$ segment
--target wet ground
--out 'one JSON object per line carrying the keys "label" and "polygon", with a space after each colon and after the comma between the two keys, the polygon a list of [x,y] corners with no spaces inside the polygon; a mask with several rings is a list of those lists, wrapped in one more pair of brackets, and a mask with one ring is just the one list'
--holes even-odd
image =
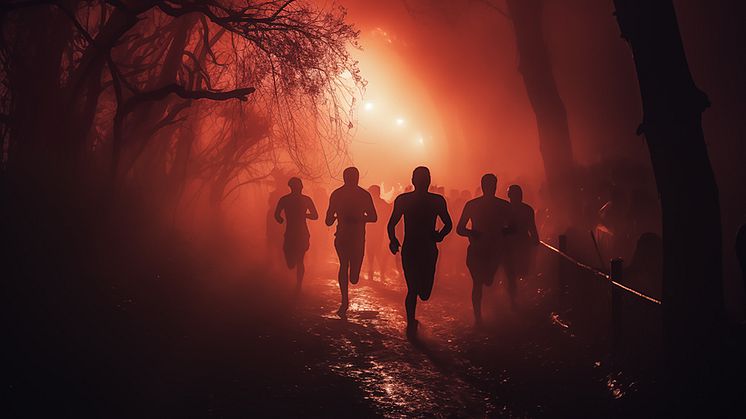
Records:
{"label": "wet ground", "polygon": [[[6,365],[5,388],[13,417],[37,417],[54,411],[55,416],[96,417],[404,417],[558,417],[619,416],[642,410],[654,392],[653,381],[611,363],[608,354],[608,338],[590,335],[573,324],[571,313],[554,308],[554,280],[550,269],[520,283],[517,311],[510,310],[503,286],[498,282],[484,293],[484,325],[477,329],[472,322],[469,279],[463,275],[438,276],[431,301],[418,303],[419,330],[417,339],[408,339],[404,332],[404,281],[393,271],[364,278],[350,289],[351,305],[346,320],[335,314],[340,299],[333,261],[321,268],[308,274],[301,294],[295,293],[291,276],[274,277],[265,270],[239,275],[225,275],[211,265],[186,272],[176,264],[170,270],[144,271],[135,283],[129,276],[104,280],[95,277],[84,287],[72,288],[65,282],[20,283],[24,288],[13,289],[17,303],[9,305],[8,329],[14,343]],[[33,300],[43,313],[25,302]]]}
{"label": "wet ground", "polygon": [[518,309],[511,310],[502,284],[498,283],[486,290],[484,303],[485,323],[478,328],[473,324],[470,297],[470,280],[464,275],[443,276],[437,280],[431,301],[418,303],[419,332],[416,338],[406,338],[403,304],[405,289],[403,280],[393,270],[382,277],[377,273],[371,278],[364,277],[357,286],[351,286],[351,304],[349,314],[343,320],[335,314],[340,295],[331,264],[326,273],[307,279],[302,297],[293,313],[307,333],[321,340],[328,348],[328,354],[315,366],[345,379],[361,391],[370,415],[388,417],[414,416],[461,417],[511,417],[606,416],[621,412],[640,401],[629,403],[627,399],[639,396],[637,387],[651,386],[625,377],[619,369],[611,367],[604,339],[583,339],[576,336],[572,327],[561,314],[551,310],[553,279],[540,273],[520,283]]}

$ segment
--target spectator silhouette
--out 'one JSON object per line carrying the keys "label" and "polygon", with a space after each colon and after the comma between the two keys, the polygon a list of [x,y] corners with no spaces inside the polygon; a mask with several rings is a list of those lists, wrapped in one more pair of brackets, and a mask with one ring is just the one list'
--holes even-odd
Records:
{"label": "spectator silhouette", "polygon": [[[366,249],[368,269],[368,278],[373,279],[376,262],[378,265],[381,279],[383,279],[387,266],[387,258],[383,242],[385,230],[380,224],[376,223],[371,225],[367,235],[366,245]],[[368,188],[368,192],[371,194],[376,212],[380,219],[388,219],[391,212],[391,205],[384,200],[381,196],[381,189],[379,185],[373,185]]]}
{"label": "spectator silhouette", "polygon": [[[288,268],[296,270],[297,289],[300,289],[305,271],[304,257],[310,246],[310,235],[306,219],[317,220],[318,214],[315,205],[310,197],[302,194],[303,186],[301,179],[293,177],[287,182],[291,192],[281,197],[278,202],[274,214],[275,220],[281,224],[287,220],[284,236],[283,251]],[[285,218],[281,217],[284,212]]]}
{"label": "spectator silhouette", "polygon": [[[402,193],[395,199],[393,211],[387,227],[390,242],[389,247],[392,253],[396,254],[401,247],[402,265],[408,290],[405,301],[407,321],[407,334],[411,336],[416,333],[417,327],[415,313],[417,297],[424,301],[429,299],[433,286],[438,253],[437,243],[442,241],[452,228],[452,222],[447,210],[447,205],[443,196],[428,192],[431,180],[429,169],[421,166],[413,170],[412,181],[415,191]],[[396,236],[396,226],[404,216],[404,243],[402,247]],[[445,224],[439,232],[435,228],[437,217]]]}
{"label": "spectator silhouette", "polygon": [[[491,285],[501,261],[504,251],[504,233],[510,224],[511,208],[508,202],[495,196],[497,188],[497,177],[493,174],[485,174],[481,180],[482,196],[468,201],[465,205],[457,226],[457,234],[469,238],[469,245],[467,249],[466,263],[473,281],[472,294],[472,300],[475,322],[479,325],[482,319],[481,314],[482,287]],[[471,228],[467,227],[471,222]]]}
{"label": "spectator silhouette", "polygon": [[329,227],[337,222],[334,245],[340,262],[338,277],[341,295],[341,304],[337,314],[344,316],[349,306],[348,283],[357,284],[359,277],[365,250],[365,224],[377,221],[377,214],[370,194],[364,189],[358,186],[359,178],[359,170],[354,167],[349,167],[343,171],[344,185],[332,192],[330,199],[325,221]]}
{"label": "spectator silhouette", "polygon": [[540,243],[535,222],[535,214],[534,209],[523,201],[523,192],[521,186],[513,184],[508,187],[508,195],[510,202],[512,224],[510,237],[508,241],[508,256],[506,266],[506,274],[508,282],[508,291],[512,306],[515,307],[516,284],[518,279],[526,276],[529,271],[535,247]]}

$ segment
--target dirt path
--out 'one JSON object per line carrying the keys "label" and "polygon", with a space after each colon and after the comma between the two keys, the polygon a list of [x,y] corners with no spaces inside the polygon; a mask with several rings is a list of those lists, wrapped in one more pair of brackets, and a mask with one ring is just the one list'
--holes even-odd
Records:
{"label": "dirt path", "polygon": [[[298,314],[306,331],[327,343],[330,352],[320,361],[323,368],[355,383],[373,407],[375,414],[388,417],[413,416],[461,417],[595,415],[612,412],[615,401],[625,396],[623,387],[604,366],[605,360],[594,358],[594,347],[582,344],[562,322],[546,310],[547,291],[540,276],[521,287],[521,307],[516,314],[506,309],[507,301],[498,283],[485,296],[486,326],[477,330],[472,323],[468,278],[460,277],[438,279],[431,301],[418,304],[418,318],[421,323],[418,339],[410,340],[404,336],[405,321],[403,310],[404,289],[402,280],[393,275],[382,280],[377,275],[372,281],[364,277],[358,285],[351,287],[351,307],[347,319],[343,320],[334,314],[339,299],[336,279],[331,271],[306,281],[304,293],[315,296],[300,303]],[[577,400],[583,400],[583,407],[578,406]]]}
{"label": "dirt path", "polygon": [[431,301],[418,304],[419,333],[416,341],[404,337],[404,281],[393,274],[384,278],[365,279],[351,288],[351,308],[345,321],[335,315],[339,300],[334,263],[330,262],[325,268],[309,275],[300,296],[294,296],[291,278],[278,278],[261,271],[232,276],[219,274],[211,265],[197,271],[174,267],[173,271],[145,272],[158,280],[147,282],[147,276],[128,282],[147,286],[100,286],[90,297],[71,299],[53,298],[46,304],[58,314],[32,317],[38,310],[27,304],[14,305],[14,342],[18,343],[6,381],[15,417],[43,416],[49,411],[77,416],[116,417],[514,417],[617,416],[643,386],[609,367],[594,339],[581,339],[550,309],[551,281],[542,275],[519,285],[519,311],[510,312],[501,284],[496,284],[484,294],[485,327],[476,330],[472,323],[469,280],[462,276],[437,278]]}

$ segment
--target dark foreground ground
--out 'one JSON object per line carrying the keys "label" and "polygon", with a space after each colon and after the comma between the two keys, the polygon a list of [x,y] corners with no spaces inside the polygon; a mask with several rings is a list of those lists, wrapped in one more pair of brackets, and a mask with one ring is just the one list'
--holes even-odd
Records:
{"label": "dark foreground ground", "polygon": [[[12,271],[11,281],[6,281],[4,383],[7,417],[240,417],[261,416],[284,417],[399,417],[403,416],[470,417],[548,417],[625,416],[646,411],[656,400],[656,359],[643,356],[631,363],[615,362],[608,354],[607,320],[601,315],[595,328],[575,326],[572,309],[555,309],[553,261],[540,257],[540,274],[520,284],[519,310],[509,311],[502,285],[497,283],[485,294],[485,326],[478,329],[472,325],[468,278],[458,275],[439,277],[431,300],[417,307],[421,326],[417,340],[404,336],[403,281],[393,272],[383,277],[365,278],[351,289],[352,305],[347,320],[335,316],[339,295],[331,260],[309,273],[301,295],[294,294],[292,279],[262,269],[230,275],[215,264],[196,264],[182,255],[160,256],[160,263],[142,264],[133,277],[125,258],[89,261],[91,272],[81,272],[78,278],[51,275],[51,280],[38,280],[46,273],[75,271],[63,260],[52,257],[37,266],[23,262],[24,271]],[[103,266],[113,273],[108,278],[96,276]]]}
{"label": "dark foreground ground", "polygon": [[[268,261],[243,265],[235,261],[260,257],[253,248],[218,237],[198,251],[170,234],[154,235],[148,227],[132,228],[116,219],[98,225],[48,217],[56,211],[45,211],[45,218],[29,213],[25,224],[3,224],[0,258],[2,310],[2,417],[403,417],[565,417],[652,416],[660,402],[660,311],[631,302],[624,309],[627,326],[623,339],[625,349],[610,357],[609,284],[577,275],[567,296],[557,294],[558,259],[549,253],[539,253],[537,274],[519,284],[519,309],[509,310],[503,286],[497,283],[484,294],[485,326],[474,328],[470,304],[470,279],[458,273],[438,276],[431,300],[417,306],[421,327],[417,340],[404,337],[404,281],[394,272],[363,279],[351,289],[351,306],[347,320],[335,316],[339,300],[334,261],[317,256],[300,294],[294,293],[294,282],[286,272],[272,273]],[[740,362],[732,367],[736,379],[743,370],[742,341],[730,346]],[[742,400],[742,384],[732,387],[736,399]]]}

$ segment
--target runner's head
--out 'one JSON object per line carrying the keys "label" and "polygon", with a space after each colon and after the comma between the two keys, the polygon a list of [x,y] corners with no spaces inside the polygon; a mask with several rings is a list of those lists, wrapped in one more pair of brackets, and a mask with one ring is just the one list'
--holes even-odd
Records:
{"label": "runner's head", "polygon": [[303,186],[301,179],[297,177],[291,177],[288,181],[288,185],[292,193],[301,193]]}
{"label": "runner's head", "polygon": [[371,185],[368,189],[368,191],[373,197],[380,198],[381,194],[381,189],[379,185]]}
{"label": "runner's head", "polygon": [[484,175],[481,179],[481,186],[482,192],[484,196],[495,196],[497,188],[497,178],[493,173],[489,173]]}
{"label": "runner's head", "polygon": [[343,172],[343,176],[344,184],[347,185],[357,186],[359,181],[359,170],[355,167],[347,167]]}
{"label": "runner's head", "polygon": [[414,169],[412,177],[412,183],[416,190],[427,191],[430,185],[431,179],[430,172],[428,168],[423,166],[420,166]]}
{"label": "runner's head", "polygon": [[515,202],[518,203],[522,202],[523,197],[523,193],[522,188],[518,185],[514,184],[509,186],[508,191],[508,196],[511,202]]}

